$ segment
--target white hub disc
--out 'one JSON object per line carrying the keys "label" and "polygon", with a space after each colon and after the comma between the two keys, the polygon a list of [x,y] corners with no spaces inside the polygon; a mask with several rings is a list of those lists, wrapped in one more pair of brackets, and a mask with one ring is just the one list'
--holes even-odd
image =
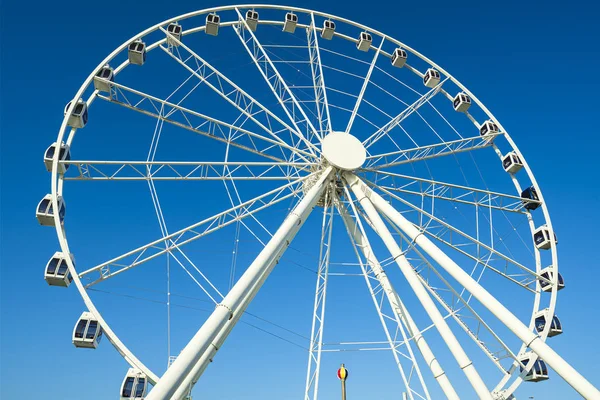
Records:
{"label": "white hub disc", "polygon": [[338,168],[351,171],[361,167],[366,159],[366,151],[362,143],[355,136],[342,132],[332,132],[323,139],[322,144],[322,153],[326,160],[332,165]]}

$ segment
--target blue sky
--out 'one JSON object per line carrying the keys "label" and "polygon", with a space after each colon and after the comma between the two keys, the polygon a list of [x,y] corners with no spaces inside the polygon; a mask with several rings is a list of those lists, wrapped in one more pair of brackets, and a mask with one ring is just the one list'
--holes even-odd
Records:
{"label": "blue sky", "polygon": [[[599,55],[596,39],[600,34],[594,6],[582,2],[504,2],[493,5],[484,2],[397,4],[345,2],[340,4],[309,1],[291,4],[332,13],[371,26],[410,45],[448,70],[478,96],[511,133],[540,183],[558,236],[561,271],[569,287],[559,294],[557,310],[566,332],[552,341],[552,346],[597,386],[600,382],[595,369],[598,356],[595,285],[600,277],[595,256],[600,196],[596,147],[600,142],[596,120],[598,82],[594,78]],[[53,229],[40,228],[34,216],[35,205],[49,189],[49,177],[42,163],[43,150],[54,140],[62,119],[63,107],[97,63],[129,37],[155,23],[178,14],[221,4],[212,2],[136,2],[127,0],[106,6],[70,0],[56,3],[3,1],[1,8],[1,224],[1,398],[23,396],[62,399],[115,397],[127,366],[107,342],[94,352],[75,349],[70,342],[72,327],[84,307],[76,291],[47,286],[43,279],[43,268],[58,246]],[[276,398],[301,396],[305,371],[304,353],[287,342],[275,339],[252,327],[240,325],[203,379],[197,398]],[[145,183],[134,185],[106,183],[98,189],[87,186],[68,193],[69,241],[83,264],[93,265],[132,247],[131,236],[140,244],[157,237],[158,230]],[[151,366],[162,373],[166,362],[164,308],[117,295],[95,293],[99,308],[108,312],[121,334]],[[312,293],[300,289],[313,286],[312,275],[294,275],[294,285],[290,285],[286,269],[276,271],[250,311],[308,334]],[[328,358],[323,388],[337,394],[336,367],[344,361],[350,371],[349,389],[358,398],[399,398],[399,382],[377,387],[374,379],[397,380],[397,375],[372,371],[381,358],[360,358],[351,352],[344,358]],[[112,154],[113,160],[137,150],[143,159],[148,146],[139,146],[134,132],[140,119],[125,120],[121,109],[110,120],[96,121],[81,139],[81,146]],[[362,311],[369,298],[354,295],[362,282],[331,287],[331,312],[340,332],[363,329],[354,323],[354,311]],[[204,301],[181,298],[173,317],[173,349],[182,347],[213,306]],[[199,190],[175,191],[167,183],[160,188],[165,204],[182,207],[166,216],[171,226],[183,226],[190,221],[183,214],[194,209]],[[555,374],[548,382],[523,385],[517,393],[519,398],[576,398],[573,390]],[[230,260],[231,236],[224,235],[189,251],[204,262],[218,264]],[[183,138],[164,150],[163,158],[210,155],[212,148],[195,151],[196,139]],[[163,265],[156,265],[145,273],[134,274],[131,285],[157,291]],[[180,294],[202,297],[178,269],[176,278]],[[316,238],[306,233],[298,235],[298,247],[317,249]],[[240,269],[258,248],[246,234],[248,252],[238,258]],[[131,292],[116,283],[105,290],[122,294]],[[159,298],[152,292],[135,292],[136,297]],[[318,228],[320,216],[314,215],[307,224]],[[218,200],[207,200],[207,208],[219,209]],[[215,277],[226,289],[227,273]],[[153,122],[145,120],[146,141]],[[450,366],[453,362],[448,355],[440,356]],[[267,225],[275,227],[278,220],[270,218]],[[377,324],[372,314],[364,321]],[[512,305],[509,291],[503,299]],[[350,249],[340,244],[339,254]],[[172,83],[167,74],[162,82]]]}

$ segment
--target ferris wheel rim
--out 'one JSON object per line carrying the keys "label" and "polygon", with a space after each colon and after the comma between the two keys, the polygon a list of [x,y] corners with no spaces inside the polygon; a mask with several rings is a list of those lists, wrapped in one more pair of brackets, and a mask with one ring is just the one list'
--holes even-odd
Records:
{"label": "ferris wheel rim", "polygon": [[[183,20],[196,16],[222,11],[245,8],[272,9],[305,13],[335,20],[366,30],[397,44],[440,71],[465,92],[503,131],[503,135],[522,160],[524,168],[533,185],[537,188],[545,221],[551,236],[553,231],[549,214],[542,192],[527,162],[508,133],[483,103],[455,78],[438,65],[412,48],[397,40],[365,25],[329,14],[298,7],[276,6],[261,4],[245,4],[240,5],[209,8],[181,15],[164,21],[135,35],[116,49],[95,68],[79,89],[74,99],[81,98],[85,90],[90,86],[97,71],[109,62],[118,54],[127,48],[129,43],[159,29],[169,23]],[[81,282],[76,269],[67,256],[67,262],[72,275],[79,291],[90,312],[97,318],[102,321],[101,326],[110,328],[93,304]],[[152,379],[158,378],[136,358],[118,338],[113,332],[109,337],[117,340],[117,344],[112,343],[131,365],[143,371]],[[56,210],[58,206],[58,198],[62,193],[64,182],[62,175],[58,173],[58,152],[55,152],[52,170],[52,200]],[[65,231],[59,217],[55,214],[55,224],[61,249],[66,254],[70,254]],[[67,121],[72,112],[73,106],[64,117],[56,142],[60,144],[67,131]],[[556,246],[552,240],[551,247],[553,266],[558,274],[558,266]],[[535,303],[530,323],[532,325],[539,307],[539,299],[541,291],[537,290]],[[553,314],[556,301],[556,290],[552,289],[550,307]],[[77,129],[72,129],[69,134],[67,143],[71,144]],[[94,92],[88,101],[90,105],[98,92]],[[529,220],[531,234],[535,228],[532,220]],[[542,267],[536,261],[536,271],[538,275]],[[161,43],[157,42],[151,45],[155,46]],[[184,34],[193,33],[188,30]],[[517,185],[516,190],[521,191]]]}

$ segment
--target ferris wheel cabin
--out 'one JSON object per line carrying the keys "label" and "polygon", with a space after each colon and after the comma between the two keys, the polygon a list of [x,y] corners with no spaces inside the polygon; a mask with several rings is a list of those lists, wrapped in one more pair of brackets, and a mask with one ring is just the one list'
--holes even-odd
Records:
{"label": "ferris wheel cabin", "polygon": [[[549,230],[545,224],[535,230],[533,236],[535,245],[538,249],[542,249],[546,250],[551,248],[551,243],[550,234]],[[554,233],[554,244],[558,243],[556,236]]]}
{"label": "ferris wheel cabin", "polygon": [[361,32],[359,36],[358,42],[357,45],[357,49],[361,51],[366,52],[370,49],[372,42],[372,37],[370,33],[366,32]]}
{"label": "ferris wheel cabin", "polygon": [[[541,290],[545,292],[552,292],[552,282],[554,278],[554,268],[552,265],[545,268],[540,271],[540,278],[538,279],[540,283]],[[564,280],[561,274],[558,272],[557,283],[557,290],[562,290],[565,286]]]}
{"label": "ferris wheel cabin", "polygon": [[140,66],[144,64],[146,60],[146,44],[140,39],[139,39],[129,44],[128,49],[128,59],[130,63],[136,65],[141,65]]}
{"label": "ferris wheel cabin", "polygon": [[213,36],[217,36],[218,34],[220,23],[220,16],[215,13],[212,13],[207,15],[206,20],[206,26],[205,30],[206,34]]}
{"label": "ferris wheel cabin", "polygon": [[182,26],[177,23],[170,23],[167,27],[167,43],[168,45],[178,47],[182,37]]}
{"label": "ferris wheel cabin", "polygon": [[[44,276],[47,283],[52,286],[57,286],[68,287],[72,281],[72,277],[68,269],[68,267],[64,253],[60,252],[56,252],[48,262],[46,266],[45,272]],[[74,263],[74,258],[72,254],[71,259]]]}
{"label": "ferris wheel cabin", "polygon": [[[79,99],[72,112],[68,119],[67,124],[74,128],[84,128],[88,121],[88,112],[87,103],[80,99]],[[64,111],[64,115],[66,116],[71,105],[72,101],[70,101],[65,107]]]}
{"label": "ferris wheel cabin", "polygon": [[490,120],[488,120],[482,124],[479,131],[481,136],[484,137],[491,135],[497,134],[499,131],[499,129],[497,125],[494,121]]}
{"label": "ferris wheel cabin", "polygon": [[330,40],[332,39],[335,32],[336,26],[334,21],[329,20],[325,20],[323,26],[323,28],[321,32],[321,36],[323,39]]}
{"label": "ferris wheel cabin", "polygon": [[534,186],[524,189],[521,194],[522,202],[527,210],[533,210],[537,209],[540,205],[539,201],[539,197],[536,190]]}
{"label": "ferris wheel cabin", "polygon": [[456,95],[453,100],[453,106],[456,112],[464,112],[468,111],[468,110],[471,105],[471,99],[466,93],[462,92]]}
{"label": "ferris wheel cabin", "polygon": [[[52,171],[53,162],[53,158],[57,147],[57,143],[55,142],[48,147],[44,154],[44,163],[46,168],[48,172]],[[71,159],[70,150],[69,146],[63,143],[61,143],[58,157],[60,161],[68,161]],[[64,174],[68,169],[70,164],[58,164],[58,174]]]}
{"label": "ferris wheel cabin", "polygon": [[110,82],[114,82],[114,69],[107,64],[100,69],[94,78],[94,88],[101,92],[110,92],[112,86]]}
{"label": "ferris wheel cabin", "polygon": [[432,68],[429,68],[423,77],[423,82],[426,87],[433,88],[437,86],[440,82],[440,73],[436,70]]}
{"label": "ferris wheel cabin", "polygon": [[555,315],[550,318],[549,309],[545,309],[540,311],[536,314],[535,323],[535,328],[538,333],[541,333],[545,328],[549,320],[550,322],[550,328],[548,333],[548,337],[557,336],[563,332],[561,323],[557,316]]}
{"label": "ferris wheel cabin", "polygon": [[89,312],[83,312],[75,326],[73,332],[73,336],[72,340],[74,345],[79,348],[91,348],[96,349],[102,338],[102,330],[96,318]]}
{"label": "ferris wheel cabin", "polygon": [[259,13],[254,10],[248,10],[246,13],[246,22],[251,31],[256,31],[258,23],[259,17]]}
{"label": "ferris wheel cabin", "polygon": [[[533,364],[531,368],[523,377],[523,381],[537,382],[549,379],[548,370],[546,365],[544,361],[538,358]],[[525,368],[522,366],[528,364],[531,357],[531,354],[521,357],[520,362],[524,365],[520,365],[520,371],[523,375]]]}
{"label": "ferris wheel cabin", "polygon": [[512,151],[505,155],[502,160],[502,165],[506,172],[513,174],[519,171],[523,166],[522,162],[516,152]]}
{"label": "ferris wheel cabin", "polygon": [[407,53],[404,49],[400,48],[396,48],[398,49],[395,49],[392,55],[391,61],[392,65],[396,67],[401,68],[405,65],[407,58]]}
{"label": "ferris wheel cabin", "polygon": [[286,13],[284,22],[283,31],[289,33],[294,33],[297,25],[298,20],[298,16],[291,12],[287,12],[289,13]]}
{"label": "ferris wheel cabin", "polygon": [[148,381],[146,375],[140,371],[134,368],[129,368],[129,369],[124,379],[121,387],[121,391],[120,400],[142,400],[146,395],[147,391]]}
{"label": "ferris wheel cabin", "polygon": [[[54,221],[54,212],[52,202],[52,194],[47,194],[40,202],[36,210],[36,217],[41,225],[46,226],[55,226]],[[63,223],[66,209],[64,201],[62,197],[58,196],[59,217],[61,224]]]}

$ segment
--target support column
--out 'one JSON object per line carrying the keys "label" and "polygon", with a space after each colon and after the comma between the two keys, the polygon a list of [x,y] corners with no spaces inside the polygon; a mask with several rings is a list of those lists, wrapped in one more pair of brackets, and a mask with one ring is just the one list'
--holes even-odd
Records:
{"label": "support column", "polygon": [[170,399],[184,382],[207,350],[214,345],[212,344],[217,335],[223,330],[228,321],[232,320],[239,311],[245,308],[256,294],[274,267],[274,255],[282,255],[283,251],[291,242],[319,199],[332,175],[333,167],[328,167],[321,175],[315,185],[311,188],[288,216],[263,249],[223,300],[179,355],[175,361],[160,379],[147,397],[147,400],[161,400]]}
{"label": "support column", "polygon": [[361,250],[379,282],[396,317],[398,323],[402,322],[406,327],[410,337],[412,337],[420,352],[447,398],[451,400],[459,400],[459,397],[417,326],[399,297],[383,268],[376,257],[362,226],[358,220],[359,217],[355,210],[356,223],[354,222],[341,202],[338,207],[348,232]]}
{"label": "support column", "polygon": [[507,327],[527,346],[543,360],[581,395],[587,399],[600,399],[600,392],[587,380],[534,333],[475,280],[440,249],[414,225],[409,221],[378,194],[369,189],[358,177],[352,176],[354,184],[361,195],[369,199],[376,208],[385,215],[428,255],[433,259],[461,285],[469,292]]}
{"label": "support column", "polygon": [[420,281],[418,276],[404,255],[390,232],[363,189],[364,183],[353,174],[346,172],[344,177],[366,213],[372,225],[386,246],[417,297],[423,306],[456,360],[480,399],[492,399],[490,392],[476,370],[473,364],[452,332],[446,321]]}

